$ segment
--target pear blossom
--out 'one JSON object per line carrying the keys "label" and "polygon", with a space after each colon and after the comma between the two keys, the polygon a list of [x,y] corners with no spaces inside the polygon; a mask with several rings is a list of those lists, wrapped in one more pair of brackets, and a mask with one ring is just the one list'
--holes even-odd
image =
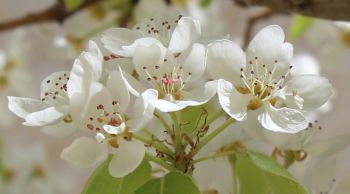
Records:
{"label": "pear blossom", "polygon": [[249,45],[246,54],[234,43],[228,40],[219,40],[212,43],[208,46],[207,61],[208,71],[214,79],[218,79],[218,95],[220,103],[225,112],[235,119],[239,121],[246,119],[248,110],[258,112],[257,119],[263,127],[271,131],[289,133],[296,133],[306,128],[308,124],[304,111],[318,108],[328,100],[332,93],[332,88],[328,80],[325,78],[314,75],[304,75],[293,77],[287,80],[293,65],[290,64],[293,54],[293,46],[289,43],[285,43],[283,30],[278,25],[273,25],[264,28],[255,36]]}
{"label": "pear blossom", "polygon": [[126,73],[122,73],[132,94],[139,96],[140,93],[148,89],[154,89],[158,91],[158,100],[154,101],[153,105],[162,112],[171,112],[181,110],[188,106],[195,106],[203,104],[216,94],[216,81],[205,82],[202,78],[205,71],[205,48],[202,44],[194,43],[200,36],[201,32],[199,22],[191,17],[183,17],[179,16],[172,20],[155,18],[147,19],[135,26],[133,30],[121,28],[116,28],[108,30],[103,34],[102,41],[107,49],[113,53],[125,57],[131,57],[139,80]]}
{"label": "pear blossom", "polygon": [[80,57],[76,60],[73,67],[71,76],[73,81],[68,84],[68,93],[70,97],[76,99],[72,103],[73,110],[72,115],[73,119],[80,120],[79,129],[90,131],[95,135],[95,139],[87,137],[81,137],[77,139],[68,147],[62,151],[61,157],[68,162],[79,167],[88,167],[99,163],[107,159],[109,153],[113,155],[112,159],[109,165],[109,171],[112,176],[117,177],[123,177],[131,172],[142,162],[145,152],[145,148],[143,143],[133,138],[133,133],[138,133],[147,122],[152,118],[154,107],[149,102],[157,99],[158,92],[154,90],[148,90],[140,94],[140,98],[133,102],[129,94],[129,91],[120,71],[113,71],[106,75],[102,73],[104,63],[98,47],[94,42],[90,42],[89,51],[82,53]]}
{"label": "pear blossom", "polygon": [[70,71],[61,71],[53,73],[44,79],[41,83],[40,90],[41,88],[40,100],[31,98],[24,97],[20,97],[8,96],[8,108],[15,114],[19,117],[24,119],[23,125],[27,126],[36,127],[41,127],[41,131],[47,134],[60,137],[69,135],[73,133],[76,129],[75,122],[73,122],[72,117],[70,113],[70,101],[67,94],[67,83],[69,79]]}

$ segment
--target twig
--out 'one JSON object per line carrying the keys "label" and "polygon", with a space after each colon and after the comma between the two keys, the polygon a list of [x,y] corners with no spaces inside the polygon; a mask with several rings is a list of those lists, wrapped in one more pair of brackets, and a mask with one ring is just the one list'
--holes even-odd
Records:
{"label": "twig", "polygon": [[49,8],[41,12],[37,13],[30,14],[24,17],[17,19],[0,23],[0,31],[3,31],[18,27],[19,26],[30,25],[30,24],[46,22],[55,22],[62,23],[68,18],[81,10],[98,2],[100,2],[103,0],[85,0],[78,8],[71,12],[67,11],[64,5],[63,0],[59,0],[56,4]]}
{"label": "twig", "polygon": [[243,44],[243,48],[245,48],[246,49],[251,38],[252,37],[253,29],[256,24],[256,23],[260,21],[268,18],[275,13],[275,12],[271,10],[267,10],[263,12],[253,16],[247,19],[246,26],[244,34]]}

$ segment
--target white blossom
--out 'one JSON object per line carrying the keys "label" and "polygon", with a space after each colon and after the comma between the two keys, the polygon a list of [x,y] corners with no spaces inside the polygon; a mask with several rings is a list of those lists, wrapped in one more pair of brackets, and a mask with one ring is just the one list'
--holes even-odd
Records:
{"label": "white blossom", "polygon": [[[305,75],[294,77],[289,80],[287,78],[293,66],[290,64],[293,54],[293,49],[292,45],[288,43],[284,43],[284,34],[282,30],[279,26],[273,25],[264,28],[256,35],[249,45],[246,54],[234,43],[228,40],[219,40],[212,43],[208,46],[207,62],[208,70],[214,79],[219,79],[218,85],[218,94],[220,103],[225,112],[237,120],[241,121],[246,118],[248,110],[259,112],[257,118],[262,126],[267,129],[275,132],[296,133],[306,128],[308,123],[304,115],[303,111],[317,108],[324,104],[332,94],[332,87],[326,78],[313,75]],[[323,91],[321,94],[317,91]]]}

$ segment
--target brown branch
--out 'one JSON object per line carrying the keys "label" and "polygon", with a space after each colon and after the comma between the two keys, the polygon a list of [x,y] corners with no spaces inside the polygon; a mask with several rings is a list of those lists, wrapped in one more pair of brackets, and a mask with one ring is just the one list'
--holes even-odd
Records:
{"label": "brown branch", "polygon": [[253,30],[253,29],[257,22],[264,20],[268,18],[274,14],[274,13],[276,13],[271,10],[267,10],[265,11],[260,13],[256,15],[252,16],[247,19],[246,26],[243,37],[243,48],[245,48],[246,49],[251,38],[252,38]]}
{"label": "brown branch", "polygon": [[237,5],[244,6],[265,6],[269,7],[273,11],[288,13],[296,13],[308,16],[328,19],[337,20],[350,20],[350,0],[233,0]]}
{"label": "brown branch", "polygon": [[22,18],[15,19],[11,21],[7,21],[2,23],[0,23],[0,31],[3,31],[18,27],[19,26],[30,25],[30,24],[46,22],[55,22],[62,23],[68,18],[83,9],[91,5],[100,1],[102,0],[85,0],[78,8],[73,11],[70,12],[66,10],[64,4],[62,0],[60,0],[60,1],[51,7],[46,10],[42,11],[42,12],[30,14]]}

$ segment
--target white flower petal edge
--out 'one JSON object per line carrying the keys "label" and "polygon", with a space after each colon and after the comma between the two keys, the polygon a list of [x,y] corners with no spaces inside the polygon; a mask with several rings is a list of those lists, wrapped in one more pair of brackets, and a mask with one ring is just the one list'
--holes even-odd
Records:
{"label": "white flower petal edge", "polygon": [[217,88],[217,81],[215,80],[216,81],[211,81],[207,82],[204,86],[200,86],[194,89],[187,92],[182,90],[182,94],[184,98],[184,100],[163,99],[159,99],[153,102],[154,107],[156,107],[159,111],[164,112],[172,112],[181,110],[189,106],[198,106],[203,104],[207,102],[216,94]]}
{"label": "white flower petal edge", "polygon": [[233,42],[229,40],[218,40],[214,42],[209,44],[207,48],[207,57],[206,63],[208,72],[212,77],[214,79],[223,79],[229,81],[233,83],[240,83],[241,79],[239,78],[241,73],[240,68],[244,68],[246,64],[246,56],[242,49],[238,45]]}
{"label": "white flower petal edge", "polygon": [[173,53],[179,53],[185,50],[201,36],[201,29],[200,24],[198,20],[190,17],[182,17],[178,22],[178,24],[173,33],[169,44],[169,50]]}
{"label": "white flower petal edge", "polygon": [[67,105],[62,105],[64,106],[50,107],[49,107],[43,110],[36,112],[34,112],[30,114],[25,118],[25,122],[23,124],[27,126],[42,126],[50,124],[58,121],[59,120],[64,118],[66,116],[65,115],[69,114],[70,107]]}
{"label": "white flower petal edge", "polygon": [[142,37],[140,33],[136,31],[124,28],[113,28],[106,31],[102,34],[102,38],[101,40],[106,48],[112,52],[119,55],[124,56],[131,56],[131,53],[123,49],[123,46],[128,46],[134,43],[135,40]]}
{"label": "white flower petal edge", "polygon": [[138,167],[142,161],[145,153],[145,149],[143,143],[142,143],[138,141],[125,141],[124,139],[120,138],[118,139],[119,147],[119,148],[115,150],[114,156],[113,157],[110,163],[108,168],[111,175],[118,178],[123,177],[130,173]]}
{"label": "white flower petal edge", "polygon": [[252,96],[242,94],[237,91],[230,82],[221,79],[219,80],[218,81],[218,94],[219,102],[224,111],[233,118],[239,121],[240,121],[244,120],[247,114],[247,107],[249,102],[252,98]]}
{"label": "white flower petal edge", "polygon": [[8,99],[8,107],[10,111],[11,111],[19,117],[24,119],[31,113],[39,111],[44,109],[48,107],[48,105],[40,100],[28,98],[18,97],[9,96]]}
{"label": "white flower petal edge", "polygon": [[272,105],[268,103],[264,105],[265,107],[265,111],[261,114],[258,117],[259,122],[261,123],[263,127],[269,130],[277,132],[292,133],[296,133],[307,128],[308,124],[308,120],[304,117],[303,113],[297,110],[285,107],[278,109],[272,106]]}
{"label": "white flower petal edge", "polygon": [[81,138],[76,139],[71,145],[63,150],[60,155],[62,159],[78,167],[79,167],[83,168],[92,166],[101,162],[107,158],[108,153],[107,144],[102,143],[98,143],[96,140],[89,138],[85,137],[81,137]]}
{"label": "white flower petal edge", "polygon": [[[330,83],[326,78],[315,75],[300,75],[302,76],[297,76],[293,78],[286,83],[286,88],[285,90],[286,94],[293,94],[298,96],[303,99],[303,103],[302,110],[312,110],[320,107],[327,102],[333,93],[332,87]],[[295,103],[292,98],[287,98],[286,102],[287,106],[292,107],[296,107],[292,105]]]}

